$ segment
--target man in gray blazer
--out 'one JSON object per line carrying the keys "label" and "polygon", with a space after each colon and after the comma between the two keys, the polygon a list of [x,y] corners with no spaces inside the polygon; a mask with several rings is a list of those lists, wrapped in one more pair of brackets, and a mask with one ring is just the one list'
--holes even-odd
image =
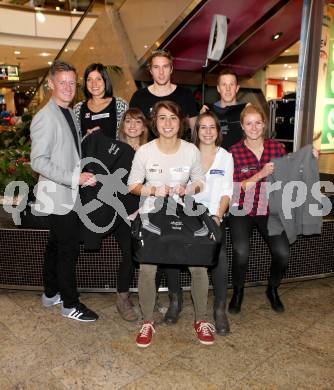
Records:
{"label": "man in gray blazer", "polygon": [[96,185],[94,174],[87,172],[81,172],[80,165],[81,148],[79,128],[72,110],[69,106],[75,96],[77,75],[75,68],[71,65],[61,61],[56,61],[50,68],[48,80],[48,85],[52,92],[52,96],[48,103],[34,116],[31,126],[31,138],[32,142],[31,155],[31,161],[32,169],[39,174],[39,180],[37,185],[35,210],[40,213],[48,214],[50,225],[50,233],[45,252],[43,269],[44,291],[42,298],[42,304],[46,307],[61,304],[61,315],[79,321],[94,321],[99,317],[79,301],[76,283],[76,263],[79,253],[79,220],[75,207],[80,185]]}

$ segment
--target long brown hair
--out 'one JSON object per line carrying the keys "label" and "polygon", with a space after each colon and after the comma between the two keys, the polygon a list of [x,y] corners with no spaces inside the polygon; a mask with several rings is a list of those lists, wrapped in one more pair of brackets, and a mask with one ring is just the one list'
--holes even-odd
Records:
{"label": "long brown hair", "polygon": [[143,125],[143,131],[139,139],[139,146],[143,145],[143,144],[147,143],[148,139],[148,129],[147,120],[145,116],[141,110],[137,108],[133,107],[135,108],[129,108],[123,115],[120,126],[119,131],[119,138],[121,142],[127,143],[127,137],[124,130],[124,123],[127,116],[136,120],[138,119],[142,121]]}

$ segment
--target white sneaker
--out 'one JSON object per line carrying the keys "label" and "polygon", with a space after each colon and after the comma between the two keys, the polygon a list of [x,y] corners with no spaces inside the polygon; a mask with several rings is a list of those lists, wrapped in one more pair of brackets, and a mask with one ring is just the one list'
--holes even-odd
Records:
{"label": "white sneaker", "polygon": [[50,298],[45,295],[45,293],[43,293],[42,298],[42,305],[45,307],[51,307],[55,305],[61,304],[62,302],[60,294],[58,293],[52,297]]}

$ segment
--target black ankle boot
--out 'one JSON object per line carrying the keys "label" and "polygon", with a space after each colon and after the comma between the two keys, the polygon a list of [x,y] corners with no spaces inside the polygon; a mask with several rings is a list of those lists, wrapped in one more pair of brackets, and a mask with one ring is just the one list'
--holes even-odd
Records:
{"label": "black ankle boot", "polygon": [[226,303],[222,301],[220,301],[214,303],[214,313],[213,311],[214,316],[216,332],[219,335],[225,336],[226,335],[230,332],[230,327],[228,319],[226,313]]}
{"label": "black ankle boot", "polygon": [[169,293],[169,297],[170,301],[169,307],[165,315],[164,320],[166,324],[176,324],[178,320],[179,315],[182,309],[182,291],[178,292],[180,293]]}
{"label": "black ankle boot", "polygon": [[270,303],[273,310],[278,313],[284,312],[284,306],[278,294],[277,288],[271,287],[269,284],[266,291],[266,295]]}
{"label": "black ankle boot", "polygon": [[229,308],[228,309],[230,314],[237,314],[240,312],[242,301],[243,301],[244,289],[243,287],[239,288],[240,287],[234,287],[233,290],[233,294],[231,300],[229,304]]}

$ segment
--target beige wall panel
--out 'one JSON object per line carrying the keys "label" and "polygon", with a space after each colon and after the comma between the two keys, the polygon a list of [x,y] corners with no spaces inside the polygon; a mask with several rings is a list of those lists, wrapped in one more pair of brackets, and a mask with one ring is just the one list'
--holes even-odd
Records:
{"label": "beige wall panel", "polygon": [[46,19],[44,23],[36,22],[37,35],[43,37],[58,38],[62,38],[67,39],[71,32],[71,17],[65,16],[45,14]]}
{"label": "beige wall panel", "polygon": [[20,35],[24,35],[35,36],[35,14],[33,13],[23,12],[11,10],[4,8],[0,9],[0,32],[11,34]]}
{"label": "beige wall panel", "polygon": [[82,77],[85,69],[88,65],[94,62],[100,62],[106,65],[116,65],[121,67],[123,71],[122,75],[113,74],[112,78],[112,82],[114,90],[114,94],[123,98],[129,101],[133,93],[136,89],[135,83],[133,77],[133,73],[138,65],[120,19],[118,13],[112,9],[107,9],[105,12],[101,13],[96,22],[72,56],[69,61],[75,65],[78,71],[79,77]]}
{"label": "beige wall panel", "polygon": [[130,41],[137,60],[140,60],[144,55],[148,48],[152,47],[156,41],[160,39],[161,37],[176,20],[193,2],[193,0],[126,0],[119,10],[121,19]]}
{"label": "beige wall panel", "polygon": [[[94,18],[86,17],[82,23],[79,27],[75,34],[75,39],[84,39],[84,38],[88,32],[92,27],[94,24],[96,20],[95,16]],[[80,18],[81,17],[73,17],[72,15],[71,20],[71,24],[72,30],[74,29],[76,25]]]}

